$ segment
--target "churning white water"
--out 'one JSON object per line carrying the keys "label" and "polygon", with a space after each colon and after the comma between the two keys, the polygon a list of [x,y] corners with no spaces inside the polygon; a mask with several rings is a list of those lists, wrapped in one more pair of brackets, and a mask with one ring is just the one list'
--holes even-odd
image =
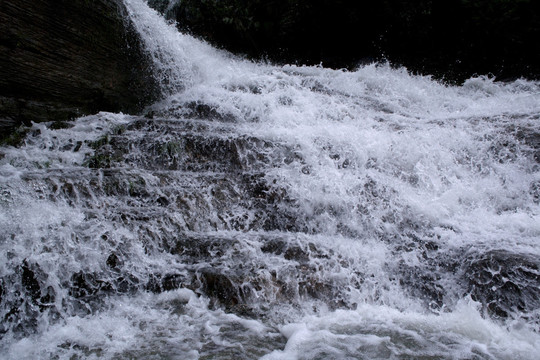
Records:
{"label": "churning white water", "polygon": [[461,86],[450,86],[385,65],[368,65],[349,72],[318,67],[276,66],[245,61],[180,33],[140,0],[125,0],[129,13],[155,65],[156,75],[162,84],[164,99],[147,109],[145,117],[103,113],[78,119],[68,129],[56,129],[50,124],[34,124],[21,148],[0,148],[0,358],[11,359],[255,359],[537,359],[540,348],[540,83],[523,80],[500,84],[485,77],[471,78]]}

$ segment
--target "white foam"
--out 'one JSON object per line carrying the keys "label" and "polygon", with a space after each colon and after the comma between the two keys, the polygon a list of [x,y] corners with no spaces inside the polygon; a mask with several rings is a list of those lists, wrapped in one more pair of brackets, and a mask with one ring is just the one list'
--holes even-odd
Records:
{"label": "white foam", "polygon": [[453,312],[436,315],[429,315],[406,311],[402,312],[395,309],[383,306],[362,305],[356,310],[341,310],[321,316],[311,316],[298,323],[284,325],[281,330],[288,340],[287,344],[283,350],[276,350],[261,359],[306,359],[322,357],[351,358],[367,358],[375,359],[408,357],[419,358],[426,356],[441,358],[466,358],[478,356],[482,358],[511,359],[519,358],[534,359],[539,351],[540,338],[536,332],[526,329],[517,330],[506,328],[483,318],[478,310],[478,304],[464,299]]}
{"label": "white foam", "polygon": [[[85,175],[103,181],[104,169],[87,170],[83,162],[95,152],[90,144],[119,126],[138,120],[134,117],[105,113],[78,119],[70,129],[52,130],[42,123],[34,125],[24,147],[0,149],[0,222],[1,276],[14,277],[23,262],[37,265],[55,291],[58,319],[49,323],[45,314],[39,317],[37,333],[21,339],[6,335],[1,342],[7,358],[72,357],[104,358],[164,356],[190,359],[230,351],[268,359],[433,357],[458,358],[534,359],[540,351],[534,316],[491,322],[466,295],[467,290],[456,275],[432,264],[438,257],[503,250],[534,257],[539,255],[540,207],[530,188],[540,180],[534,149],[526,139],[539,133],[540,83],[523,80],[502,84],[485,77],[471,78],[462,86],[450,86],[382,64],[365,66],[349,71],[302,66],[259,64],[240,59],[183,34],[139,0],[125,0],[130,14],[153,60],[166,98],[152,106],[161,121],[190,121],[204,125],[210,134],[224,139],[267,142],[269,147],[250,153],[249,146],[238,150],[241,164],[250,176],[249,160],[259,166],[253,172],[264,177],[267,194],[286,194],[288,199],[275,198],[275,202],[256,214],[255,202],[224,199],[232,214],[222,214],[217,198],[194,177],[171,171],[166,178],[130,164],[118,164],[117,173],[143,179],[145,188],[159,194],[164,186],[184,186],[201,196],[190,203],[193,219],[182,218],[185,214],[110,193],[89,190],[86,199],[64,197],[46,181],[65,171],[85,185]],[[140,290],[131,296],[106,295],[103,305],[79,317],[64,307],[71,275],[79,271],[117,276],[106,264],[110,253],[121,255],[125,272],[145,283],[152,274],[183,274],[208,267],[228,274],[250,270],[259,284],[244,283],[250,307],[265,315],[252,319],[211,307],[209,299],[185,288],[155,295]],[[195,264],[181,263],[182,256],[164,251],[182,236],[230,241],[230,246]],[[268,211],[289,216],[299,223],[300,231],[237,230],[226,217],[243,216],[250,220]],[[407,288],[408,270],[427,275],[440,275],[445,297],[440,308],[433,309]],[[207,105],[225,119],[185,119],[193,103]],[[299,258],[262,248],[273,240],[299,250]],[[121,218],[132,210],[157,211],[149,219]],[[225,178],[234,186],[235,173],[215,174],[210,171],[203,176]],[[310,286],[322,288],[319,300],[306,295]],[[129,141],[136,143],[148,135],[131,130]],[[307,288],[285,294],[284,282]],[[131,147],[131,156],[144,156],[143,150]],[[330,310],[331,306],[357,308],[353,310]],[[80,142],[80,150],[62,150]],[[432,242],[434,251],[421,246]],[[272,160],[259,162],[258,155]],[[158,140],[171,140],[169,133]]]}

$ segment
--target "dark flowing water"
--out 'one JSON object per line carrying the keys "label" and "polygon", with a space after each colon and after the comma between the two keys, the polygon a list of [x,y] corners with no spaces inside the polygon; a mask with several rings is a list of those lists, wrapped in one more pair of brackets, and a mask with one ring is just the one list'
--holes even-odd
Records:
{"label": "dark flowing water", "polygon": [[104,113],[77,119],[69,129],[56,129],[49,123],[34,125],[21,148],[0,148],[0,358],[13,359],[256,359],[536,359],[540,353],[540,83],[522,80],[501,84],[479,76],[456,88],[383,65],[362,67],[352,72],[313,67],[275,66],[244,61],[177,32],[141,0],[124,1],[155,63],[156,76],[161,79],[166,99],[148,109],[146,117]]}

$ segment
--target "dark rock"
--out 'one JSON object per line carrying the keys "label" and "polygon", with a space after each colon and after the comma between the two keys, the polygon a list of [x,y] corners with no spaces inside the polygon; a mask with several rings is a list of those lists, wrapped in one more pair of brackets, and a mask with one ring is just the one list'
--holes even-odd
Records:
{"label": "dark rock", "polygon": [[21,281],[23,286],[26,290],[28,295],[33,301],[37,301],[41,294],[40,287],[38,280],[37,281],[34,271],[30,267],[26,261],[24,261],[22,267]]}
{"label": "dark rock", "polygon": [[81,271],[75,274],[71,277],[70,286],[71,284],[69,294],[75,298],[86,298],[104,291],[107,292],[112,290],[112,287],[110,283],[100,280],[97,274],[91,273],[86,273]]}
{"label": "dark rock", "polygon": [[[310,254],[307,249],[303,248],[297,244],[292,244],[287,241],[283,239],[276,238],[268,240],[260,249],[265,253],[272,253],[276,255],[282,255],[287,260],[291,260],[296,261],[301,264],[308,263],[310,258]],[[314,258],[317,254],[313,254]],[[310,249],[315,251],[315,249]]]}
{"label": "dark rock", "polygon": [[0,279],[0,320],[0,334],[5,333],[10,328],[19,333],[24,334],[33,333],[38,325],[38,319],[47,309],[47,316],[54,317],[58,314],[55,308],[56,293],[53,287],[46,285],[48,276],[37,263],[31,262],[25,259],[20,265],[16,267],[14,272]]}
{"label": "dark rock", "polygon": [[29,131],[29,128],[22,126],[17,127],[18,124],[16,122],[12,122],[2,123],[2,120],[0,118],[0,147],[5,145],[10,146],[19,146],[23,141],[26,135]]}
{"label": "dark rock", "polygon": [[115,269],[119,266],[119,259],[117,255],[113,253],[111,253],[108,257],[106,261],[106,263],[110,268]]}
{"label": "dark rock", "polygon": [[68,290],[69,296],[66,303],[68,312],[76,314],[89,314],[99,309],[107,297],[113,294],[132,294],[140,289],[140,282],[138,278],[132,274],[126,273],[119,274],[115,271],[114,275],[110,273],[92,272],[79,271],[73,274],[67,283],[63,284]]}
{"label": "dark rock", "polygon": [[499,251],[491,251],[469,260],[468,265],[464,271],[464,276],[468,282],[468,290],[473,300],[481,302],[485,310],[492,316],[496,318],[505,318],[517,314],[525,314],[540,309],[540,262],[535,258],[527,255],[515,254],[501,250]]}
{"label": "dark rock", "polygon": [[534,203],[539,204],[540,202],[540,181],[534,181],[530,186],[529,193],[533,198]]}
{"label": "dark rock", "polygon": [[524,129],[523,131],[519,131],[517,135],[518,140],[519,140],[529,147],[530,147],[530,153],[532,154],[532,158],[538,163],[540,163],[540,133],[534,131],[528,131]]}
{"label": "dark rock", "polygon": [[399,280],[401,285],[408,289],[411,294],[417,298],[421,299],[427,307],[433,310],[440,310],[444,304],[444,298],[446,294],[446,289],[444,288],[444,284],[441,280],[441,274],[428,267],[428,269],[411,267],[404,264],[400,264],[401,276]]}
{"label": "dark rock", "polygon": [[174,290],[180,288],[183,283],[184,279],[183,275],[177,274],[166,274],[163,278],[161,282],[163,291],[169,291]]}
{"label": "dark rock", "polygon": [[144,105],[158,96],[157,84],[153,78],[149,59],[144,53],[135,31],[125,16],[126,10],[121,0],[5,0],[0,3],[0,137],[5,136],[15,126],[43,121],[65,121],[82,115],[105,111],[133,113],[140,111]]}
{"label": "dark rock", "polygon": [[46,309],[53,308],[56,297],[56,294],[53,287],[52,286],[48,286],[44,291],[44,295],[40,297],[39,306],[41,311],[43,311]]}
{"label": "dark rock", "polygon": [[146,290],[156,293],[162,293],[160,292],[175,290],[185,285],[186,280],[184,275],[171,273],[163,275],[159,274],[154,274],[150,275],[149,279],[145,286]]}
{"label": "dark rock", "polygon": [[200,276],[203,286],[203,290],[206,295],[216,300],[221,304],[227,307],[234,306],[240,304],[245,303],[245,296],[241,288],[235,285],[231,279],[231,275],[228,276],[220,272],[213,269],[206,269],[201,272]]}
{"label": "dark rock", "polygon": [[116,293],[120,294],[135,293],[139,288],[139,279],[133,275],[129,273],[119,277],[113,281],[113,287]]}
{"label": "dark rock", "polygon": [[145,286],[146,290],[154,293],[158,293],[162,292],[161,281],[160,275],[157,275],[151,274]]}
{"label": "dark rock", "polygon": [[228,122],[235,122],[235,116],[229,113],[222,114],[215,108],[207,104],[202,103],[198,102],[191,102],[184,105],[183,109],[185,113],[185,118],[202,119],[213,121]]}

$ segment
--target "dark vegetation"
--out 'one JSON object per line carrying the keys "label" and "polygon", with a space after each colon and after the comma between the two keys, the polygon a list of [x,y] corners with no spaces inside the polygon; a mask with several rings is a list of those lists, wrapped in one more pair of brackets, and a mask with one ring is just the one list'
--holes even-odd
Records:
{"label": "dark vegetation", "polygon": [[396,65],[403,65],[413,72],[436,75],[435,77],[458,82],[475,74],[492,75],[502,80],[520,77],[538,78],[540,73],[540,2],[536,0],[391,0],[366,1],[344,0],[184,0],[172,6],[165,0],[150,0],[151,4],[169,18],[177,21],[180,29],[201,37],[214,44],[256,59],[267,58],[271,61],[322,65],[339,68],[353,68],[360,63],[387,60]]}

